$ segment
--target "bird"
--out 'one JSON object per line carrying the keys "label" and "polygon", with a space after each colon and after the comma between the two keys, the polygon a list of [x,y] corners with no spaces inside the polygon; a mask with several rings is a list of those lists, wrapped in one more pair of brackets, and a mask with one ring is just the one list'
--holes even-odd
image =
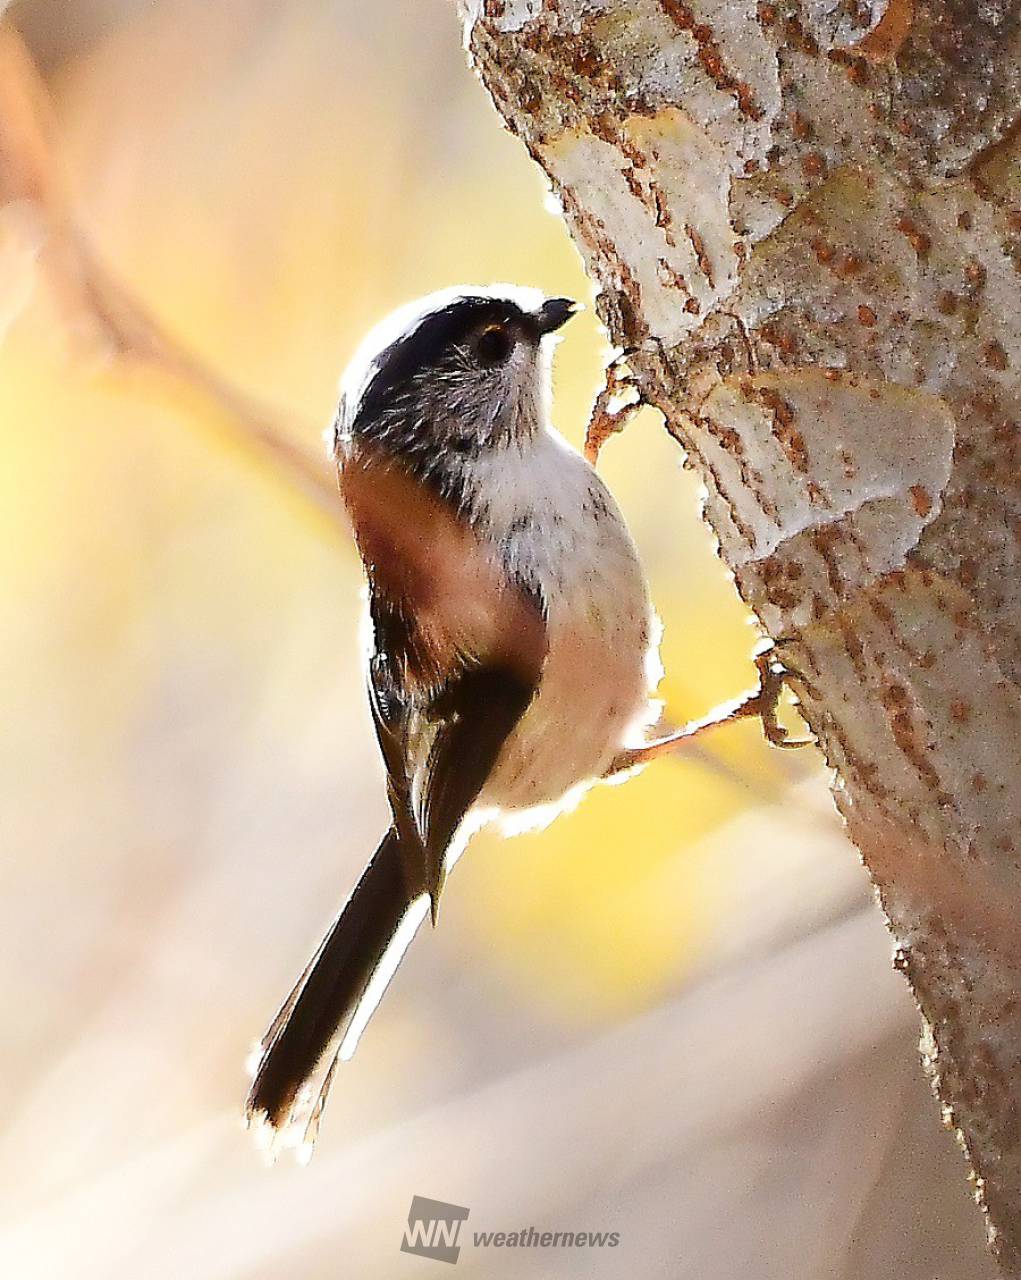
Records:
{"label": "bird", "polygon": [[328,434],[343,502],[363,564],[367,588],[365,640],[368,699],[385,774],[391,824],[342,909],[255,1050],[245,1115],[265,1145],[310,1155],[337,1063],[349,1058],[410,941],[427,915],[435,923],[446,876],[476,830],[496,820],[510,833],[548,821],[598,781],[638,767],[686,733],[650,742],[649,729],[658,720],[659,626],[638,552],[617,503],[592,465],[559,434],[551,423],[551,353],[561,329],[579,308],[572,300],[520,285],[449,288],[401,307],[368,334],[342,377],[338,409]]}

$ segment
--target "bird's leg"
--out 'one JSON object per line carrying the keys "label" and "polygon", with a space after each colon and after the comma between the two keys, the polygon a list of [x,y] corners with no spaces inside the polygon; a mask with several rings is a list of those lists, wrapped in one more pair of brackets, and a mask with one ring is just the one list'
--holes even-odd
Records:
{"label": "bird's leg", "polygon": [[708,731],[744,718],[754,716],[760,718],[766,739],[771,745],[787,749],[809,745],[813,739],[790,739],[787,730],[778,720],[777,709],[783,689],[791,673],[778,656],[774,645],[754,657],[759,676],[759,687],[754,691],[733,702],[723,704],[700,720],[692,721],[673,733],[638,747],[625,750],[616,757],[604,776],[608,778],[625,771],[646,764],[663,755],[669,754]]}

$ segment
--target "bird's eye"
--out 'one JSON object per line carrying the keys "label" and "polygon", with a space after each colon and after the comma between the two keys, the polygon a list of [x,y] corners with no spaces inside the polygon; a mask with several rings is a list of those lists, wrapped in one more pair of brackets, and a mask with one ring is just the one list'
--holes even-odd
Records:
{"label": "bird's eye", "polygon": [[505,326],[501,325],[490,325],[484,329],[477,340],[476,349],[479,360],[485,365],[494,366],[504,363],[509,357],[513,348],[513,339]]}

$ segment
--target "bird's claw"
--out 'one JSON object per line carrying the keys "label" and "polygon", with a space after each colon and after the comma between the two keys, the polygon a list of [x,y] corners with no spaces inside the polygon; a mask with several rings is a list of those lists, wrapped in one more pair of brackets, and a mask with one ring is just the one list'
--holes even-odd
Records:
{"label": "bird's claw", "polygon": [[779,655],[775,644],[755,656],[755,664],[759,674],[759,689],[742,706],[740,714],[745,715],[757,715],[762,725],[764,736],[772,746],[785,749],[794,749],[813,744],[815,739],[809,738],[791,739],[787,728],[778,719],[778,707],[785,687],[792,673]]}
{"label": "bird's claw", "polygon": [[592,409],[585,436],[584,455],[591,465],[595,466],[602,447],[610,437],[622,431],[634,413],[642,406],[643,398],[634,373],[628,365],[628,357],[634,353],[634,348],[623,350],[607,367],[604,373],[604,384],[597,396]]}

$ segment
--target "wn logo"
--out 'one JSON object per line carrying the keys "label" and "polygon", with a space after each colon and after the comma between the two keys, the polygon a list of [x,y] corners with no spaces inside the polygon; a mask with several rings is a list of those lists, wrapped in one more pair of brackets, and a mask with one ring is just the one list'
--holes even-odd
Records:
{"label": "wn logo", "polygon": [[465,1207],[450,1204],[415,1195],[412,1200],[408,1216],[408,1229],[400,1247],[403,1252],[454,1264],[458,1260],[460,1249],[457,1243],[461,1228],[470,1211]]}

